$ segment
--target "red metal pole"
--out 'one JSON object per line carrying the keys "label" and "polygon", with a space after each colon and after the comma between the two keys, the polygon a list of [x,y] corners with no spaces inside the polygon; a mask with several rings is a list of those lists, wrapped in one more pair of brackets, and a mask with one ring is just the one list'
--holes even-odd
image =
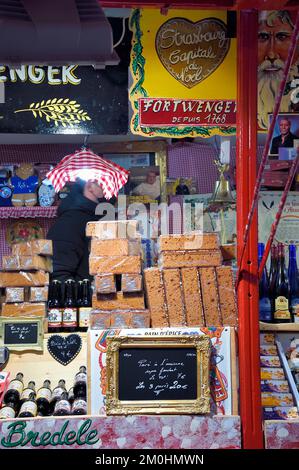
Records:
{"label": "red metal pole", "polygon": [[[237,127],[237,153],[236,170],[237,192],[237,229],[238,263],[240,263],[240,248],[243,244],[243,238],[256,180],[257,154],[257,48],[258,26],[258,14],[256,10],[238,11],[238,54]],[[258,298],[258,269],[257,254],[258,230],[257,213],[253,218],[246,248],[244,253],[243,264],[244,269],[242,277],[238,285],[239,331],[240,412],[242,425],[243,447],[247,449],[263,448],[263,439],[261,415],[260,376],[259,351],[259,321]]]}

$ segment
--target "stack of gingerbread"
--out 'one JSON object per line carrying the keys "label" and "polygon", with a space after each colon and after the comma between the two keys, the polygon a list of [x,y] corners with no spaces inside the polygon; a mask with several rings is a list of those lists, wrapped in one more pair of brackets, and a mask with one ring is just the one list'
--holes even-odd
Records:
{"label": "stack of gingerbread", "polygon": [[152,327],[208,326],[235,326],[237,321],[237,312],[233,280],[233,275],[231,267],[222,265],[222,257],[217,233],[200,233],[192,232],[184,235],[161,235],[159,239],[159,256],[158,267],[146,269],[144,273],[148,306],[150,310]]}
{"label": "stack of gingerbread", "polygon": [[149,327],[149,311],[145,308],[142,278],[142,256],[141,237],[137,230],[137,221],[130,221],[88,222],[85,234],[91,238],[91,244],[89,262],[89,271],[95,278],[95,291],[92,299],[91,328],[128,328]]}
{"label": "stack of gingerbread", "polygon": [[39,316],[46,317],[46,305],[48,298],[49,272],[52,272],[52,242],[49,240],[38,239],[21,243],[16,243],[12,245],[12,255],[2,257],[2,270],[0,273],[0,286],[4,291],[3,301],[1,311],[1,316]]}

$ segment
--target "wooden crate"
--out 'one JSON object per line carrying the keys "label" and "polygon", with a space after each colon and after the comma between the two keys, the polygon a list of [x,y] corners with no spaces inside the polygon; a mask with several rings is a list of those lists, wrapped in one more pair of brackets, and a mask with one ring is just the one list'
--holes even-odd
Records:
{"label": "wooden crate", "polygon": [[[53,389],[58,383],[59,379],[64,379],[66,382],[66,387],[68,391],[73,385],[75,374],[79,371],[79,367],[83,365],[87,366],[87,333],[75,332],[82,337],[82,346],[79,353],[72,362],[65,366],[56,361],[50,354],[47,348],[47,343],[48,339],[52,334],[46,333],[44,336],[44,351],[37,351],[19,352],[11,351],[9,359],[4,371],[9,371],[11,375],[10,378],[13,379],[18,372],[22,372],[24,375],[24,385],[27,386],[28,381],[31,380],[35,381],[36,389],[42,386],[44,380],[48,378],[51,382],[51,388]],[[71,333],[58,333],[62,336],[67,336]]]}

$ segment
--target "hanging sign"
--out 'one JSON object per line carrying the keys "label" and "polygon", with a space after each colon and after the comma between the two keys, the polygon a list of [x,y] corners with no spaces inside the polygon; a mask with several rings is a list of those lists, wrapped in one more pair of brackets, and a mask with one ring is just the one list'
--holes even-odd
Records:
{"label": "hanging sign", "polygon": [[0,64],[0,85],[4,85],[4,100],[0,100],[0,133],[72,134],[128,134],[128,78],[127,67],[122,65],[108,67],[104,70],[96,70],[92,67],[84,66],[67,65],[62,67],[23,65],[16,70]]}
{"label": "hanging sign", "polygon": [[133,46],[131,50],[131,70],[133,82],[130,92],[131,104],[134,112],[131,123],[131,129],[133,133],[145,136],[154,136],[158,135],[167,137],[194,136],[198,135],[208,137],[214,134],[235,134],[236,114],[236,40],[228,37],[226,22],[226,12],[190,10],[171,10],[167,16],[162,16],[159,10],[134,10],[131,19],[133,34]]}

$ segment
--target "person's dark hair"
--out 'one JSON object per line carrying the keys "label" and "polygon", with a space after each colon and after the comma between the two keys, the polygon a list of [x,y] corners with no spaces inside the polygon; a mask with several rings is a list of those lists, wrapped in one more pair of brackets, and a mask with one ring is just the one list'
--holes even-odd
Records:
{"label": "person's dark hair", "polygon": [[83,180],[79,178],[77,178],[76,181],[76,183],[75,183],[80,189],[82,193],[83,193],[85,185],[86,185],[86,181]]}

